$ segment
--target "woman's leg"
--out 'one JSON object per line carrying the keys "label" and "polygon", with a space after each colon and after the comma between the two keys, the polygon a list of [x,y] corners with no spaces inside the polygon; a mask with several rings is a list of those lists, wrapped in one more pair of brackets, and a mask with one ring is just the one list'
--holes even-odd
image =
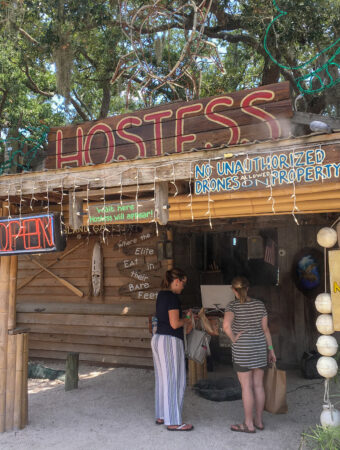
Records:
{"label": "woman's leg", "polygon": [[156,420],[159,419],[164,419],[163,388],[163,383],[161,365],[161,360],[159,354],[159,341],[160,335],[155,334],[152,338],[151,343],[152,352],[153,356],[154,367],[155,381],[155,416]]}
{"label": "woman's leg", "polygon": [[156,399],[156,415],[164,413],[155,418],[164,418],[165,425],[182,425],[182,408],[186,382],[185,367],[185,361],[183,343],[180,339],[170,336],[162,335],[158,335],[157,346],[157,360],[156,362],[160,389],[159,392],[162,397],[158,403],[163,406],[157,410],[157,396]]}
{"label": "woman's leg", "polygon": [[263,427],[263,412],[265,400],[264,386],[263,385],[264,370],[260,369],[255,369],[252,371],[253,377],[253,383],[255,402],[255,424],[259,427]]}
{"label": "woman's leg", "polygon": [[245,418],[244,422],[247,427],[250,431],[254,430],[253,415],[254,399],[253,386],[253,382],[252,371],[245,372],[236,372],[241,385],[242,391],[242,398],[244,409]]}

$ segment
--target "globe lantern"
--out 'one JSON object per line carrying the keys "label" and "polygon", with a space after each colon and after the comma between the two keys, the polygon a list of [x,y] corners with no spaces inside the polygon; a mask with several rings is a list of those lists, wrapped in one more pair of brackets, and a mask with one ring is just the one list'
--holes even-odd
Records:
{"label": "globe lantern", "polygon": [[332,311],[332,304],[331,295],[328,293],[321,293],[316,297],[315,304],[317,311],[323,314],[330,314]]}

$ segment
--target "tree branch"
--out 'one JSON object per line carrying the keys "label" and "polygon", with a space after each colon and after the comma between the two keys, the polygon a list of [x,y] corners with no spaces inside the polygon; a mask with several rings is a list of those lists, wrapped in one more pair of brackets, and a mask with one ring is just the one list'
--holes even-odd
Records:
{"label": "tree branch", "polygon": [[[88,121],[91,120],[82,109],[80,105],[70,96],[70,99],[71,103],[76,110],[79,115],[84,121]],[[72,94],[75,95],[75,96],[81,105],[87,110],[87,109],[83,102],[82,102],[74,91],[72,91]]]}
{"label": "tree branch", "polygon": [[25,61],[25,73],[27,77],[27,84],[26,82],[27,87],[33,91],[34,92],[42,95],[49,98],[53,97],[54,93],[55,92],[46,92],[41,90],[33,80],[30,75],[29,73],[29,69],[27,64]]}

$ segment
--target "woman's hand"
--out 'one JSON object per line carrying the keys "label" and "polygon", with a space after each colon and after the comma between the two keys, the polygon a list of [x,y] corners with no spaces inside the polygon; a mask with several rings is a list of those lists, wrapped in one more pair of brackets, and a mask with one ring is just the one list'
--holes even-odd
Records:
{"label": "woman's hand", "polygon": [[276,361],[276,356],[274,350],[269,350],[268,356],[268,360],[270,364],[275,363]]}
{"label": "woman's hand", "polygon": [[232,341],[232,343],[238,342],[237,341],[244,332],[245,331],[239,331],[241,332],[237,333]]}

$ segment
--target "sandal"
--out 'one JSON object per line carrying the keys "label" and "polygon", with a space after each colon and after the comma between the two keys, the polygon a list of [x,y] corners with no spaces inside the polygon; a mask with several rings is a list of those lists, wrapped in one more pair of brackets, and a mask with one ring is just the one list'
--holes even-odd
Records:
{"label": "sandal", "polygon": [[232,425],[230,429],[231,429],[231,431],[239,432],[250,433],[256,433],[256,430],[249,430],[249,429],[246,424],[234,424],[236,425]]}
{"label": "sandal", "polygon": [[254,427],[259,430],[263,431],[265,428],[264,426],[261,427],[256,425],[255,423],[254,426]]}
{"label": "sandal", "polygon": [[194,426],[190,424],[186,424],[184,422],[183,424],[175,426],[167,426],[167,430],[172,431],[190,431],[194,429]]}
{"label": "sandal", "polygon": [[164,420],[162,419],[156,419],[155,421],[156,425],[163,425],[164,424]]}

